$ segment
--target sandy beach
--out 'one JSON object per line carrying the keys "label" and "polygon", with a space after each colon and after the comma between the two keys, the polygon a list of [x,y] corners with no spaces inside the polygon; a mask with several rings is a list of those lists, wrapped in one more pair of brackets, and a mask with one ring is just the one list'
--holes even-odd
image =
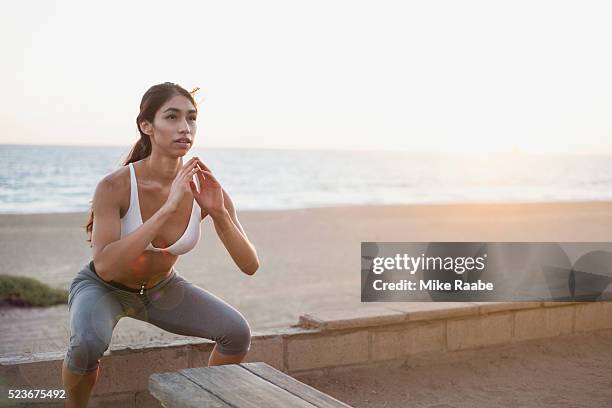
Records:
{"label": "sandy beach", "polygon": [[[586,202],[578,203],[482,204],[363,206],[271,211],[239,211],[239,218],[250,239],[256,246],[262,265],[254,276],[246,276],[235,266],[215,232],[209,218],[204,222],[202,239],[196,249],[180,258],[175,268],[182,276],[225,300],[242,312],[249,322],[253,331],[295,324],[301,314],[328,309],[357,307],[360,303],[360,241],[541,241],[608,242],[612,240],[612,202]],[[87,221],[84,213],[27,215],[0,215],[0,273],[34,277],[53,286],[67,289],[73,277],[91,257],[82,226]],[[48,308],[0,308],[0,354],[39,351],[60,351],[67,347],[69,334],[67,305]],[[126,318],[120,321],[114,332],[112,344],[136,344],[184,337],[169,333],[148,324]]]}

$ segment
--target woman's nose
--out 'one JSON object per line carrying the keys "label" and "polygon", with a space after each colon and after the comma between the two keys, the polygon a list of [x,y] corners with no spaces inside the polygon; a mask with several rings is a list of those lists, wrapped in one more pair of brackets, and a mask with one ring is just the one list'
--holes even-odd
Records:
{"label": "woman's nose", "polygon": [[190,132],[190,128],[188,123],[187,120],[184,120],[180,122],[179,132],[186,133]]}

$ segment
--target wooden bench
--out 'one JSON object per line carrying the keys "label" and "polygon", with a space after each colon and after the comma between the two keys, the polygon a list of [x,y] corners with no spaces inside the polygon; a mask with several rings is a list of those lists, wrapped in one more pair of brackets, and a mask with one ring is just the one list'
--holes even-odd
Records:
{"label": "wooden bench", "polygon": [[197,368],[182,369],[177,372],[152,374],[149,379],[149,392],[167,408],[186,408],[218,407],[251,408],[326,407],[351,407],[328,395],[302,383],[265,363],[257,362]]}

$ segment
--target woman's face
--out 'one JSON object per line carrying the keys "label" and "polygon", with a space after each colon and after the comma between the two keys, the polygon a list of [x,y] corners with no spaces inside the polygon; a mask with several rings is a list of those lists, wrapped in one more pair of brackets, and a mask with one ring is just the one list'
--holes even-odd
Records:
{"label": "woman's face", "polygon": [[156,113],[152,127],[150,132],[152,143],[156,145],[171,155],[181,157],[185,155],[193,145],[197,127],[196,121],[197,115],[195,108],[189,99],[181,95],[176,95],[170,99],[160,107]]}

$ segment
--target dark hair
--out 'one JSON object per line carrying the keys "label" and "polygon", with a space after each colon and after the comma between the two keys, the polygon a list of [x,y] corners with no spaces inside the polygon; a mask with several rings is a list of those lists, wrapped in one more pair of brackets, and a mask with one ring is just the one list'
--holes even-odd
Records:
{"label": "dark hair", "polygon": [[[169,82],[155,85],[149,88],[143,96],[140,105],[140,112],[136,119],[137,129],[140,134],[140,138],[131,149],[122,166],[144,159],[151,154],[152,148],[150,136],[144,133],[140,127],[141,121],[148,121],[152,124],[156,113],[161,106],[174,96],[181,95],[189,99],[197,111],[197,105],[193,96],[200,88],[195,88],[190,92],[177,84]],[[87,242],[91,242],[93,227],[93,207],[90,206],[88,223],[84,227],[88,236]]]}

